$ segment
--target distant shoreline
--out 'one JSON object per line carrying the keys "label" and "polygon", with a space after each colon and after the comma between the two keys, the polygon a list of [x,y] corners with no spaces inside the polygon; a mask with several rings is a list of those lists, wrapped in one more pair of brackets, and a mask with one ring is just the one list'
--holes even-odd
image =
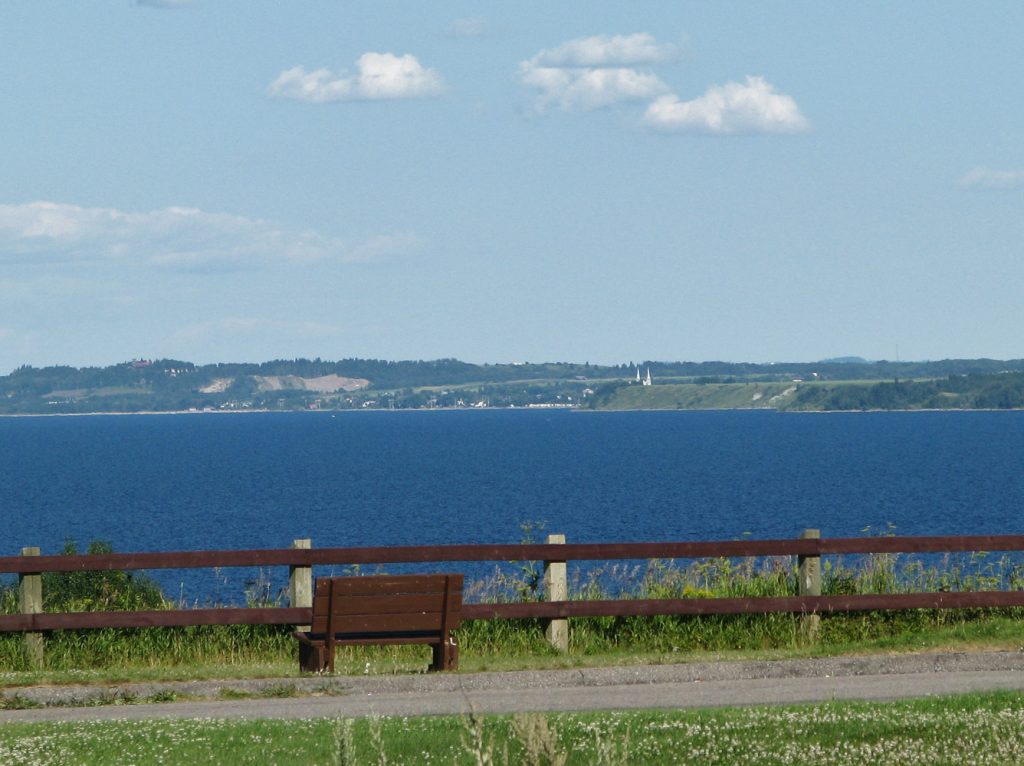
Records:
{"label": "distant shoreline", "polygon": [[65,412],[13,413],[0,413],[0,418],[53,417],[86,417],[109,416],[156,415],[224,415],[274,412],[274,410],[260,409],[230,410],[171,410],[113,411],[109,412],[101,411],[64,413]]}
{"label": "distant shoreline", "polygon": [[577,408],[503,407],[476,408],[470,407],[446,407],[442,408],[374,408],[323,410],[280,410],[264,409],[212,410],[151,410],[106,412],[102,411],[65,413],[48,412],[30,413],[0,413],[0,418],[42,418],[151,416],[194,415],[235,415],[280,413],[303,414],[330,414],[368,412],[417,413],[467,411],[515,411],[548,412],[553,410],[582,413],[669,412],[677,413],[692,412],[760,412],[797,415],[804,414],[861,414],[884,413],[917,413],[1024,412],[1024,408],[915,408],[911,409],[783,410],[772,408],[740,407],[676,408],[618,408],[599,409]]}

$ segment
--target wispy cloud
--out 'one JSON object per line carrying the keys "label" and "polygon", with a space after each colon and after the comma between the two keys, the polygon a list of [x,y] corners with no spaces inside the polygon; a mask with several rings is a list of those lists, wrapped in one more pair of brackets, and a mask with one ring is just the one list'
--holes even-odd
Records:
{"label": "wispy cloud", "polygon": [[541,67],[614,67],[657,64],[671,60],[678,55],[678,46],[659,43],[648,33],[635,33],[628,35],[608,36],[602,35],[570,40],[554,48],[542,50],[527,63]]}
{"label": "wispy cloud", "polygon": [[986,189],[1010,189],[1024,187],[1024,170],[997,170],[981,167],[976,167],[964,175],[960,180],[960,185],[965,188]]}
{"label": "wispy cloud", "polygon": [[729,82],[720,86],[712,86],[702,96],[685,102],[673,94],[662,96],[649,105],[644,115],[644,123],[654,129],[669,132],[696,132],[720,134],[779,133],[799,132],[808,129],[809,124],[792,97],[778,92],[762,77],[748,76],[744,83]]}
{"label": "wispy cloud", "polygon": [[567,111],[596,109],[624,102],[648,100],[668,91],[668,87],[652,72],[638,69],[635,65],[645,65],[668,61],[677,54],[676,46],[660,44],[647,33],[620,36],[599,36],[574,39],[553,48],[540,51],[530,59],[519,63],[520,82],[538,91],[537,108],[543,110],[552,103]]}
{"label": "wispy cloud", "polygon": [[293,231],[265,220],[182,207],[170,207],[148,212],[128,212],[110,208],[94,208],[44,201],[13,205],[0,205],[0,261],[33,263],[83,261],[120,261],[126,263],[144,263],[186,270],[227,271],[257,268],[274,261],[313,261],[332,260],[346,262],[375,260],[414,248],[420,240],[412,234],[392,234],[357,243],[311,231]]}
{"label": "wispy cloud", "polygon": [[345,101],[426,98],[440,95],[444,91],[443,79],[437,70],[425,67],[411,54],[399,56],[389,53],[366,52],[357,61],[354,75],[347,72],[334,73],[325,68],[309,71],[300,65],[284,71],[268,86],[267,92],[270,97],[319,103]]}
{"label": "wispy cloud", "polygon": [[378,262],[415,250],[423,244],[423,239],[412,233],[396,233],[376,236],[369,239],[350,248],[346,253],[345,258],[346,262],[361,263]]}
{"label": "wispy cloud", "polygon": [[138,6],[165,9],[171,9],[185,7],[191,4],[192,0],[134,0],[134,5]]}
{"label": "wispy cloud", "polygon": [[470,17],[455,20],[450,23],[446,29],[446,33],[449,37],[458,38],[469,38],[483,36],[487,30],[487,23],[485,19],[481,17]]}
{"label": "wispy cloud", "polygon": [[281,320],[264,317],[248,317],[230,316],[212,320],[190,324],[175,331],[172,336],[175,341],[195,342],[212,338],[229,338],[264,337],[270,334],[282,334],[295,339],[315,339],[335,336],[343,330],[340,326],[311,321],[301,321]]}

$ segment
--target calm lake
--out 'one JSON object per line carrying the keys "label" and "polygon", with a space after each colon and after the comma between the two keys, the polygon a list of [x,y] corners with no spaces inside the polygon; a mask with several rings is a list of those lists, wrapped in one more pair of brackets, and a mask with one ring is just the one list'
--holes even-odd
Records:
{"label": "calm lake", "polygon": [[523,523],[543,522],[545,532],[564,532],[570,542],[796,537],[804,527],[820,527],[824,536],[850,536],[894,530],[898,534],[1021,533],[1024,529],[1024,412],[958,412],[787,414],[768,412],[594,412],[495,410],[447,411],[0,418],[0,555],[16,554],[27,544],[55,553],[65,541],[109,540],[118,551],[285,547],[295,538],[312,537],[315,546],[521,541]]}

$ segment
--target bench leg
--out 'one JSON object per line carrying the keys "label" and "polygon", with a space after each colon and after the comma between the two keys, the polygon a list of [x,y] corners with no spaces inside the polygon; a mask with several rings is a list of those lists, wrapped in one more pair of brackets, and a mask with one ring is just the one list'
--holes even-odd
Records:
{"label": "bench leg", "polygon": [[433,658],[431,670],[436,671],[454,670],[458,668],[458,646],[454,637],[450,636],[448,640],[441,644],[432,645]]}
{"label": "bench leg", "polygon": [[321,645],[313,645],[299,642],[299,663],[300,671],[315,673],[322,673],[327,665],[325,654],[325,647]]}

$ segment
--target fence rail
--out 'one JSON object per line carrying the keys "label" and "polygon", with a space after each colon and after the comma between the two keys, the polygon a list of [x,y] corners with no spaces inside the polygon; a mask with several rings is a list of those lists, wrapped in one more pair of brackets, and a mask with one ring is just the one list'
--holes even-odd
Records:
{"label": "fence rail", "polygon": [[848,554],[1024,551],[1024,535],[987,535],[983,536],[950,536],[823,538],[688,542],[587,543],[561,544],[556,548],[549,544],[481,544],[459,545],[261,549],[31,556],[0,556],[0,573],[26,573],[121,570],[337,565],[452,562],[549,560],[555,551],[559,561],[616,560],[630,559],[731,558],[779,556],[812,556]]}
{"label": "fence rail", "polygon": [[[578,617],[750,614],[784,613],[815,614],[871,610],[1024,607],[1024,591],[955,592],[802,597],[582,600],[542,602],[464,604],[461,613],[463,621],[498,619],[564,619]],[[72,629],[177,627],[211,625],[294,625],[310,623],[312,611],[309,607],[276,607],[264,608],[225,607],[203,609],[21,614],[0,616],[0,632],[41,632]]]}
{"label": "fence rail", "polygon": [[[1024,551],[1024,535],[833,538],[819,538],[816,530],[807,530],[800,539],[713,541],[709,542],[559,543],[561,536],[551,536],[548,543],[501,545],[465,545],[311,548],[308,540],[296,541],[293,548],[279,549],[61,555],[36,555],[37,549],[22,549],[26,555],[0,557],[0,573],[18,573],[22,598],[22,614],[0,615],[0,632],[23,632],[41,661],[40,632],[68,629],[171,627],[203,625],[301,625],[311,622],[312,566],[497,561],[544,561],[548,593],[564,593],[564,561],[729,558],[796,556],[798,563],[798,595],[784,597],[587,600],[556,600],[516,603],[468,603],[462,607],[463,620],[534,618],[556,622],[572,617],[793,613],[815,620],[819,614],[866,610],[1024,607],[1024,591],[929,592],[821,596],[820,559],[822,555]],[[290,607],[237,607],[110,612],[43,613],[40,574],[54,572],[287,566],[291,569]],[[552,581],[554,571],[563,579],[561,585]]]}

